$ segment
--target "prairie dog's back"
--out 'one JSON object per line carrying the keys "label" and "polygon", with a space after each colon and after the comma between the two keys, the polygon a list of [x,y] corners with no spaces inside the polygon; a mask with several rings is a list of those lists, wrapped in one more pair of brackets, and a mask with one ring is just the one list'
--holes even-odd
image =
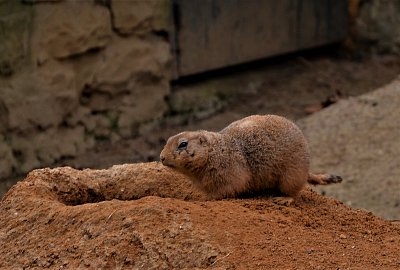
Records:
{"label": "prairie dog's back", "polygon": [[[231,143],[239,145],[242,152],[248,163],[255,181],[254,184],[267,183],[264,179],[275,179],[275,181],[270,181],[269,185],[274,186],[284,172],[294,166],[296,166],[299,172],[307,173],[309,168],[309,152],[306,140],[300,129],[292,122],[282,117],[274,115],[253,115],[234,122],[219,132],[228,139],[233,141]],[[299,175],[299,177],[307,177],[305,176]]]}

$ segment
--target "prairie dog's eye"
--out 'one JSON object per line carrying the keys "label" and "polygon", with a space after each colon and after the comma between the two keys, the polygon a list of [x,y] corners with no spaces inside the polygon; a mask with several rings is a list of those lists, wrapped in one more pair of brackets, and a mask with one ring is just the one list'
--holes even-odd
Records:
{"label": "prairie dog's eye", "polygon": [[182,150],[187,148],[188,144],[188,141],[186,140],[184,140],[180,142],[178,146],[178,150]]}

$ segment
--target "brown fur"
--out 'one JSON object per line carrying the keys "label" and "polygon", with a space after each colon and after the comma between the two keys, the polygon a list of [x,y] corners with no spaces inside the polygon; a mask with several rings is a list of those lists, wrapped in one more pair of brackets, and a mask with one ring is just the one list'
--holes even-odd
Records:
{"label": "brown fur", "polygon": [[[314,184],[328,184],[342,181],[340,177],[331,175],[318,175],[309,173],[309,152],[306,140],[298,127],[292,122],[282,117],[273,115],[253,115],[234,122],[220,132],[197,131],[191,132],[183,132],[169,138],[160,156],[162,163],[187,175],[192,179],[194,184],[214,198],[234,197],[239,194],[277,188],[285,195],[294,198],[307,182]],[[177,148],[181,142],[187,142],[187,146],[183,148]]]}

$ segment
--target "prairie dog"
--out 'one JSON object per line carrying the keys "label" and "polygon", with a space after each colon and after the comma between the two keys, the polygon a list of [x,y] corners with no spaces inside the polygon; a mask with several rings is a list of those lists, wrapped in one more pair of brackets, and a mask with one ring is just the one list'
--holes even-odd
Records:
{"label": "prairie dog", "polygon": [[160,155],[160,159],[163,164],[176,170],[190,177],[194,184],[214,199],[233,197],[243,193],[254,192],[270,189],[278,189],[289,201],[296,197],[300,191],[307,182],[314,185],[322,185],[341,182],[341,177],[327,174],[313,174],[309,172],[310,158],[307,142],[302,132],[294,123],[283,117],[272,115],[253,115],[234,122],[219,132],[211,132],[202,130],[183,132],[169,138]]}

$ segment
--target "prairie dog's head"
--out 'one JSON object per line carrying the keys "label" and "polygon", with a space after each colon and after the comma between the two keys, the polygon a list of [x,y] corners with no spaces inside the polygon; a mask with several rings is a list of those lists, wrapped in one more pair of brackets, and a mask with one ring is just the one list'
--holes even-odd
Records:
{"label": "prairie dog's head", "polygon": [[207,164],[209,149],[209,138],[210,140],[209,132],[203,131],[197,131],[195,132],[183,132],[169,138],[160,155],[160,159],[163,165],[173,168],[183,173],[195,176]]}

